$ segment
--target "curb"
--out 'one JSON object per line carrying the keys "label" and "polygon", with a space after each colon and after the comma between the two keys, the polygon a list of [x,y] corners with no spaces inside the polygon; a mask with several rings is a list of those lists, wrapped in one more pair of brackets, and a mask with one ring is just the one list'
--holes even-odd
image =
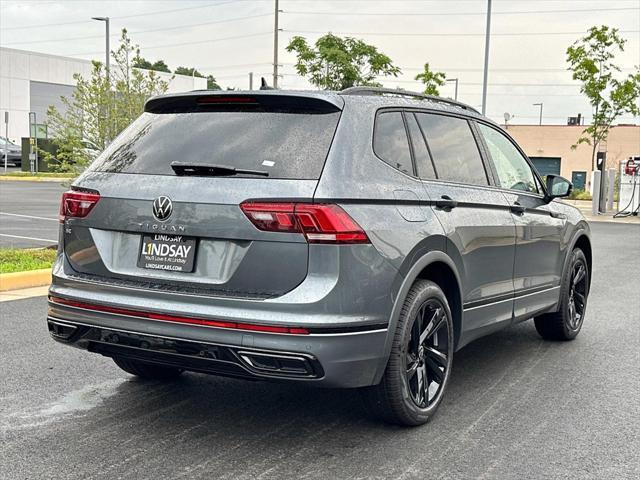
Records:
{"label": "curb", "polygon": [[75,180],[75,177],[36,177],[12,176],[0,175],[0,181],[11,181],[34,182],[56,182],[58,183],[67,181],[71,181]]}
{"label": "curb", "polygon": [[51,268],[36,270],[29,271],[0,274],[0,291],[7,291],[47,285],[51,284]]}

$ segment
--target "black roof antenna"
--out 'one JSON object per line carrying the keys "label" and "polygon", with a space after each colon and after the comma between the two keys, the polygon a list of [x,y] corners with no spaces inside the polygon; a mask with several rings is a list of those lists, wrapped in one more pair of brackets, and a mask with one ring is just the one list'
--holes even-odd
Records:
{"label": "black roof antenna", "polygon": [[261,77],[261,83],[260,90],[274,90],[274,88],[268,85],[266,79],[263,77]]}

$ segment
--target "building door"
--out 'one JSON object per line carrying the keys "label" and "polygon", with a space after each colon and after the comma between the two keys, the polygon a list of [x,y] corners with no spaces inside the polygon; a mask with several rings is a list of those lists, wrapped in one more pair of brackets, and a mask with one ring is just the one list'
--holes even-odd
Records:
{"label": "building door", "polygon": [[587,172],[585,171],[574,171],[573,173],[572,171],[572,176],[571,181],[575,190],[585,190],[586,180],[586,176]]}
{"label": "building door", "polygon": [[530,157],[530,159],[534,165],[539,174],[543,177],[550,174],[556,175],[560,175],[561,163],[561,157]]}

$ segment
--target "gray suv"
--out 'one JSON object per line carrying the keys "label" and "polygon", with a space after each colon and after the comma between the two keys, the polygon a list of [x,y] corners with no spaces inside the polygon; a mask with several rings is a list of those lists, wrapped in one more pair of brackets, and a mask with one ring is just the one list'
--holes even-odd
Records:
{"label": "gray suv", "polygon": [[426,422],[437,409],[451,376],[453,353],[478,337],[531,318],[544,339],[570,340],[581,330],[589,290],[592,255],[589,227],[578,210],[556,199],[570,194],[571,183],[551,174],[543,182],[517,144],[497,125],[462,103],[400,91],[358,87],[339,92],[254,91],[246,92],[199,91],[151,98],[146,104],[144,114],[125,130],[61,198],[59,251],[49,292],[48,329],[55,340],[110,357],[125,371],[144,378],[171,379],[186,371],[262,380],[295,381],[324,387],[361,388],[367,407],[387,421],[413,426]]}

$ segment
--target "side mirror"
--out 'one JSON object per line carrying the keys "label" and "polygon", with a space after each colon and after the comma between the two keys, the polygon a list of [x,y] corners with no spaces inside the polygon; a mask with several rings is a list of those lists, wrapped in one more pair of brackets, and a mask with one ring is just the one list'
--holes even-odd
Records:
{"label": "side mirror", "polygon": [[556,198],[565,197],[569,196],[572,190],[573,186],[570,181],[560,176],[556,175],[547,175],[546,180],[547,200],[550,201]]}

